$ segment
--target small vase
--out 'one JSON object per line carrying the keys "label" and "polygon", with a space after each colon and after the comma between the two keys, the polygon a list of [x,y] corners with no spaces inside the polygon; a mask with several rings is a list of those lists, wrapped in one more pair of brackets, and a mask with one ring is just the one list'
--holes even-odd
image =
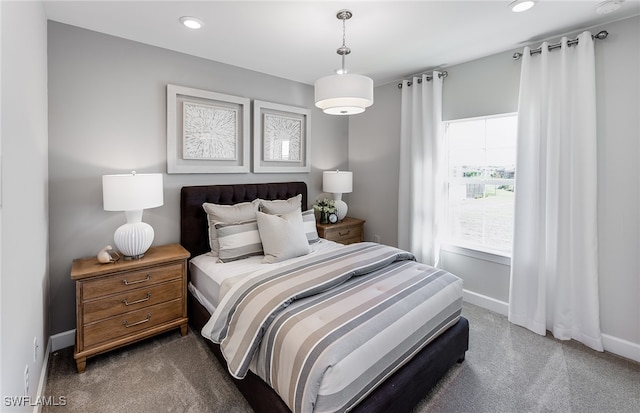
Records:
{"label": "small vase", "polygon": [[321,212],[320,215],[320,223],[323,224],[327,224],[329,223],[328,218],[328,213],[326,212]]}

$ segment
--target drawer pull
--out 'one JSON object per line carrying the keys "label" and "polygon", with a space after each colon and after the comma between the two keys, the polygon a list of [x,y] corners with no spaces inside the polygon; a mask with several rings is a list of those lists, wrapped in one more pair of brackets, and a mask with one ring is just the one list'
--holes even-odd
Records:
{"label": "drawer pull", "polygon": [[122,300],[122,301],[125,305],[126,306],[132,305],[140,303],[147,301],[151,298],[151,293],[147,293],[147,296],[144,298],[134,301],[130,302],[126,299]]}
{"label": "drawer pull", "polygon": [[350,230],[345,231],[347,232],[340,232],[339,230],[338,235],[342,237],[345,236],[349,235],[350,234]]}
{"label": "drawer pull", "polygon": [[127,285],[132,285],[145,282],[150,280],[150,278],[151,278],[149,274],[147,274],[146,278],[139,280],[135,281],[131,281],[131,282],[126,279],[123,280],[123,284],[129,286]]}
{"label": "drawer pull", "polygon": [[151,315],[152,314],[148,313],[146,318],[140,321],[131,324],[130,325],[126,319],[123,323],[123,325],[127,328],[139,325],[147,322],[150,321]]}

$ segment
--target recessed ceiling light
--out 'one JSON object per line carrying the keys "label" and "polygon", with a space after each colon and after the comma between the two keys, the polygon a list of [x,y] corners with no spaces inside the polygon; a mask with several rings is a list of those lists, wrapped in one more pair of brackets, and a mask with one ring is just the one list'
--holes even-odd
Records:
{"label": "recessed ceiling light", "polygon": [[619,9],[621,6],[623,0],[609,0],[597,5],[599,6],[595,9],[597,13],[602,15],[610,13]]}
{"label": "recessed ceiling light", "polygon": [[182,16],[179,20],[183,25],[190,29],[192,29],[196,30],[201,28],[204,24],[202,21],[194,17],[186,16]]}
{"label": "recessed ceiling light", "polygon": [[523,12],[530,9],[535,5],[535,1],[533,0],[517,0],[510,3],[509,7],[511,8],[512,12]]}

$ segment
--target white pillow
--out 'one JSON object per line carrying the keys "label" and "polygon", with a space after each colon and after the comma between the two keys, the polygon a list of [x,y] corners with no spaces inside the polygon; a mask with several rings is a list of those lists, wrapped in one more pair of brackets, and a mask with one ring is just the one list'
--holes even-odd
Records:
{"label": "white pillow", "polygon": [[310,249],[303,223],[301,211],[299,209],[288,213],[280,215],[276,215],[266,214],[259,211],[256,214],[257,222],[261,240],[263,245],[264,255],[263,263],[275,263],[288,259],[308,254]]}
{"label": "white pillow", "polygon": [[301,209],[302,196],[303,195],[299,194],[286,200],[266,200],[260,199],[260,211],[269,214],[283,214],[291,212],[296,210]]}
{"label": "white pillow", "polygon": [[255,214],[258,209],[259,203],[257,199],[253,201],[235,204],[233,205],[222,205],[210,203],[203,203],[203,208],[207,215],[210,248],[213,256],[218,256],[219,246],[215,225],[221,223],[239,223],[255,219]]}
{"label": "white pillow", "polygon": [[245,258],[256,255],[263,255],[263,249],[256,219],[242,223],[235,223],[231,224],[221,223],[215,225],[219,247],[219,260],[222,262],[229,262]]}
{"label": "white pillow", "polygon": [[311,244],[319,241],[319,236],[317,231],[316,222],[315,212],[312,208],[302,213],[303,224],[304,228],[305,234],[310,245]]}

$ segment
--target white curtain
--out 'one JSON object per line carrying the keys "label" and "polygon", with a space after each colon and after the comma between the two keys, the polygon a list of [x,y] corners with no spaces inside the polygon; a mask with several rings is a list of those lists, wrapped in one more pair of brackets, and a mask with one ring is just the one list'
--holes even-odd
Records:
{"label": "white curtain", "polygon": [[442,87],[443,79],[439,77],[440,72],[434,71],[430,81],[425,75],[404,81],[402,87],[400,164],[398,210],[398,246],[413,253],[420,262],[436,266],[439,260],[439,242],[440,224],[443,214],[444,178],[441,171],[443,164],[442,103]]}
{"label": "white curtain", "polygon": [[520,83],[514,235],[509,304],[509,321],[543,335],[549,330],[559,340],[575,339],[596,350],[603,351],[599,319],[597,223],[596,112],[594,45],[589,31],[579,35],[577,45],[569,47],[566,38],[562,38],[560,50],[548,51],[548,43],[541,44],[542,55],[530,56],[530,48],[524,48]]}

